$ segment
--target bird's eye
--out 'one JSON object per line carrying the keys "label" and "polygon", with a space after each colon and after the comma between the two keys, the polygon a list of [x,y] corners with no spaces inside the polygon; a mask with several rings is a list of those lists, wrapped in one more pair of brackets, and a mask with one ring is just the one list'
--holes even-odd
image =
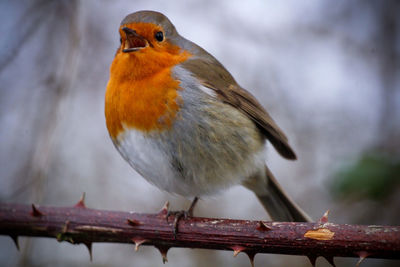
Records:
{"label": "bird's eye", "polygon": [[155,39],[159,42],[160,42],[164,40],[164,36],[162,31],[158,31],[160,32],[155,33]]}

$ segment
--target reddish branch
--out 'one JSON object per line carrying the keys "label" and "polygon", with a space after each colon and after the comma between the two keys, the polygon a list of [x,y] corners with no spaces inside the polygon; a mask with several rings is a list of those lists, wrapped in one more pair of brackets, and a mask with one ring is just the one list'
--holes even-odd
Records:
{"label": "reddish branch", "polygon": [[73,207],[39,207],[15,204],[0,204],[0,234],[10,236],[17,242],[17,236],[50,237],[61,241],[67,241],[75,244],[82,243],[87,245],[90,250],[92,242],[105,242],[136,243],[136,250],[139,245],[153,245],[161,251],[165,261],[167,250],[171,247],[179,247],[200,248],[224,250],[233,250],[235,256],[240,252],[246,252],[252,261],[256,253],[273,253],[308,256],[313,264],[318,256],[323,256],[333,263],[333,257],[339,256],[346,257],[358,257],[362,259],[366,257],[400,259],[400,226],[370,226],[339,224],[335,224],[327,222],[327,214],[323,216],[319,222],[313,223],[294,223],[202,218],[197,217],[180,220],[176,239],[174,238],[172,224],[175,218],[171,216],[166,220],[167,207],[163,208],[158,214],[142,214],[130,212],[105,211],[86,208],[82,200]]}

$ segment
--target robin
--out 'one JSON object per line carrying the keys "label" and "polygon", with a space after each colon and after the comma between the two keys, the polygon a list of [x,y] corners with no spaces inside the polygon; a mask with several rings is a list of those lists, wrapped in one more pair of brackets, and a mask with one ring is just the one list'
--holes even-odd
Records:
{"label": "robin", "polygon": [[273,220],[280,221],[310,221],[309,217],[288,197],[266,165],[266,139],[286,159],[295,160],[296,156],[289,144],[286,136],[254,96],[240,86],[220,62],[202,48],[179,35],[174,26],[167,17],[160,13],[152,11],[139,11],[126,16],[122,21],[119,29],[120,43],[110,69],[110,77],[107,87],[105,99],[105,112],[107,128],[114,145],[127,162],[148,181],[163,190],[187,197],[194,197],[191,207],[185,214],[191,216],[198,197],[217,193],[233,185],[240,184],[254,192]]}

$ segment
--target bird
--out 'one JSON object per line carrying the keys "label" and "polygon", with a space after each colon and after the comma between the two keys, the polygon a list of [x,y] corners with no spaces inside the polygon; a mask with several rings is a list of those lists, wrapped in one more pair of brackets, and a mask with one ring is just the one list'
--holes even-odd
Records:
{"label": "bird", "polygon": [[119,28],[120,42],[110,68],[110,75],[105,94],[105,111],[106,125],[113,144],[125,160],[143,177],[152,184],[164,191],[194,199],[188,210],[176,215],[176,219],[182,216],[193,216],[193,210],[199,197],[219,194],[231,186],[240,184],[253,191],[273,221],[287,221],[308,222],[312,219],[286,194],[266,164],[267,141],[271,144],[282,157],[294,161],[296,156],[285,135],[265,109],[251,93],[240,86],[224,66],[214,57],[204,49],[180,35],[170,20],[160,12],[144,10],[129,14],[122,21]]}

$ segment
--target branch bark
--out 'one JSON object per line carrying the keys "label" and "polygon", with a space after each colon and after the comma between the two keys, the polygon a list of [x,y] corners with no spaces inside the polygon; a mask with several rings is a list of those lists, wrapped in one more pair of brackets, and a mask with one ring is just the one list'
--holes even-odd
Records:
{"label": "branch bark", "polygon": [[67,241],[74,244],[84,243],[90,250],[92,242],[107,242],[132,243],[136,245],[136,251],[140,245],[153,245],[159,249],[165,261],[167,252],[170,247],[180,247],[214,249],[221,250],[232,250],[236,256],[240,252],[246,252],[252,261],[256,253],[272,253],[308,256],[313,265],[317,256],[323,256],[333,264],[333,257],[360,257],[360,260],[367,257],[395,259],[400,259],[400,226],[390,226],[334,224],[327,221],[327,213],[316,223],[273,222],[204,218],[195,217],[180,220],[176,239],[173,233],[173,226],[174,216],[170,216],[167,221],[167,203],[158,214],[142,214],[131,212],[125,212],[98,210],[86,208],[82,199],[73,207],[55,207],[13,204],[0,204],[0,234],[12,237],[17,244],[17,236],[47,237],[55,238],[59,241]]}

